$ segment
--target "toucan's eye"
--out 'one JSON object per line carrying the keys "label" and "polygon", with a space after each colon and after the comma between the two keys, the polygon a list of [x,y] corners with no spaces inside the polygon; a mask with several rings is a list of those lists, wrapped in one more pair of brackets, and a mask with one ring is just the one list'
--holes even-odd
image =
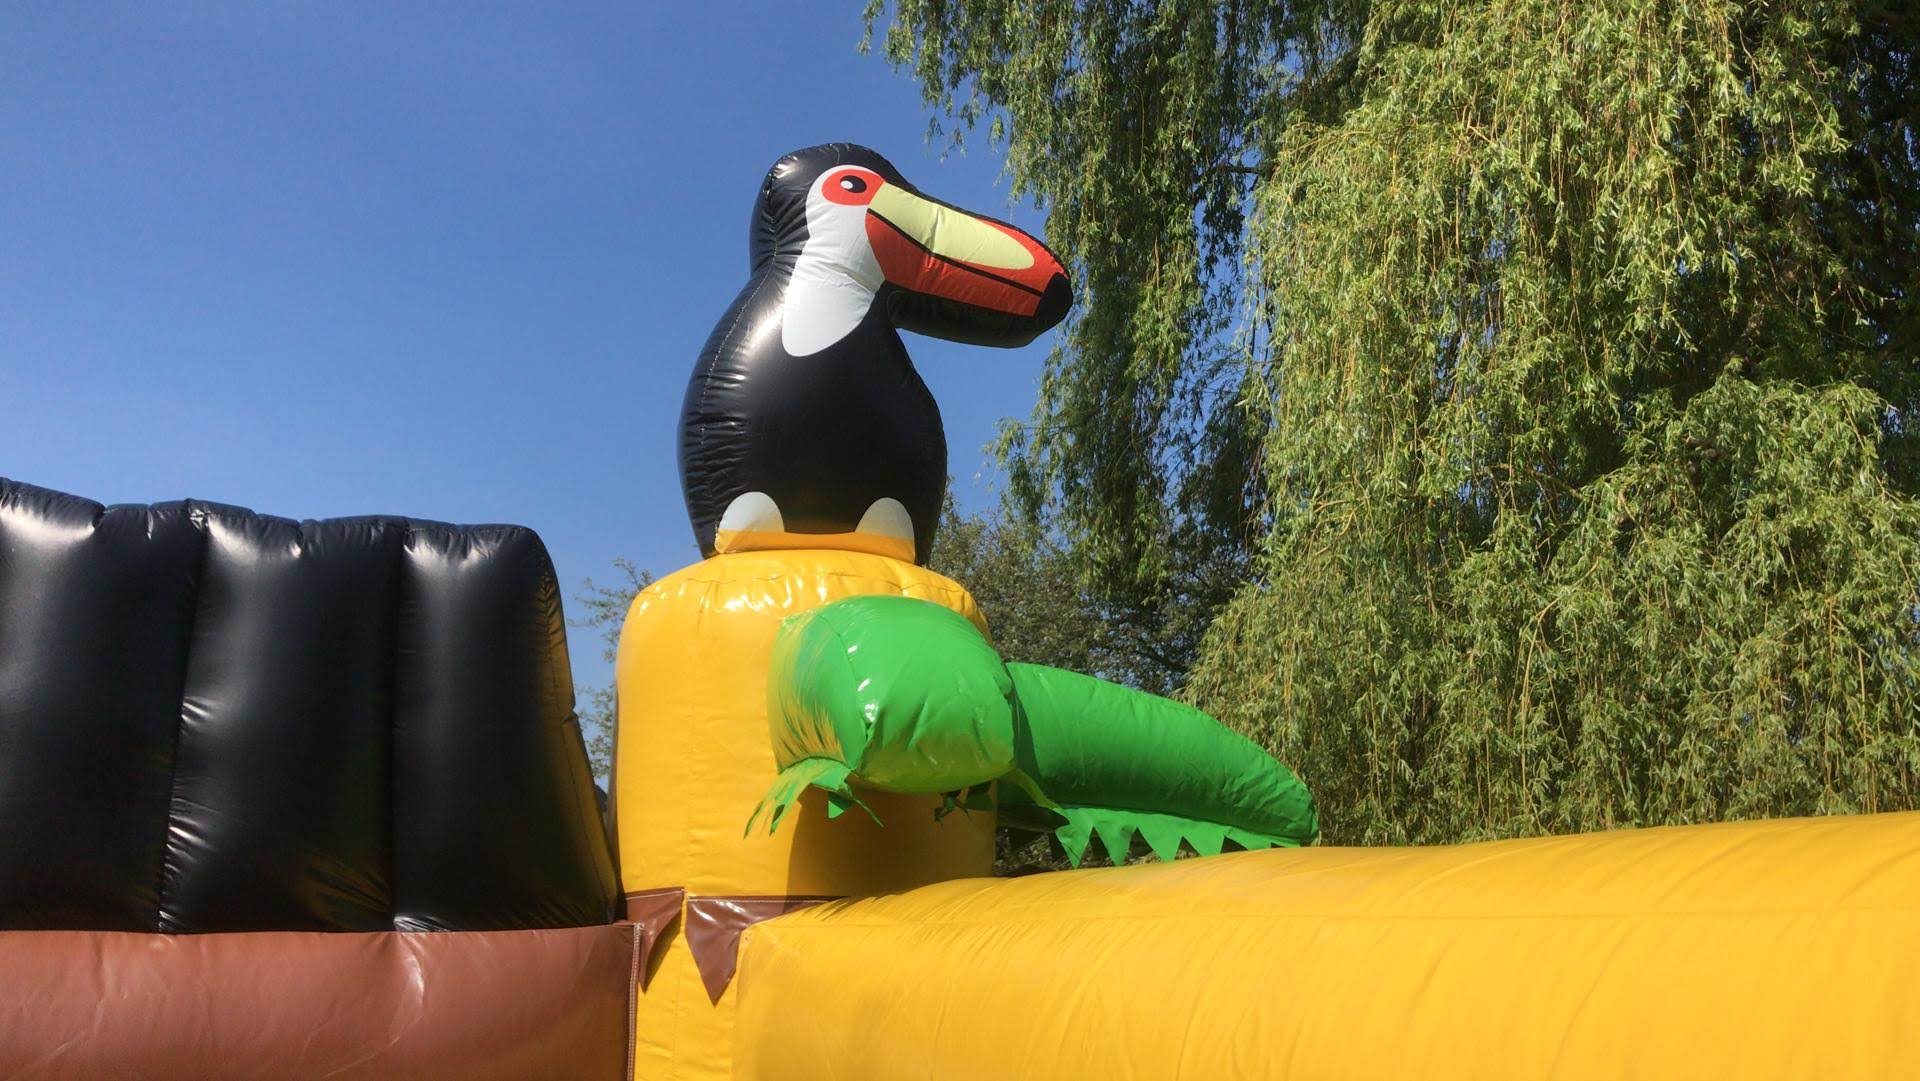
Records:
{"label": "toucan's eye", "polygon": [[828,174],[820,180],[819,194],[830,202],[848,206],[865,206],[884,183],[878,175],[859,168],[842,168]]}

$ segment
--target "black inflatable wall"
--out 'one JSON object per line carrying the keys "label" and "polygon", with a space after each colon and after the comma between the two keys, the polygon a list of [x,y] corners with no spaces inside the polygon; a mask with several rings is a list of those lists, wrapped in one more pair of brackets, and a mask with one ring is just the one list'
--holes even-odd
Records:
{"label": "black inflatable wall", "polygon": [[502,929],[591,925],[612,920],[617,885],[575,717],[558,588],[543,544],[531,530],[508,526],[460,527],[384,516],[299,522],[198,501],[111,507],[0,478],[0,928],[199,932],[266,930]]}

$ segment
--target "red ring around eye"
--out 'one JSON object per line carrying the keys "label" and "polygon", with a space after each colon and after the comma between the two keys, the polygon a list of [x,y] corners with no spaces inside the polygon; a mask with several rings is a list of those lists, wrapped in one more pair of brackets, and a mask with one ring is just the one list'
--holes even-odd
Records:
{"label": "red ring around eye", "polygon": [[868,170],[855,167],[849,167],[835,170],[826,175],[821,182],[821,194],[830,201],[842,205],[865,205],[869,203],[877,190],[884,182],[878,175]]}

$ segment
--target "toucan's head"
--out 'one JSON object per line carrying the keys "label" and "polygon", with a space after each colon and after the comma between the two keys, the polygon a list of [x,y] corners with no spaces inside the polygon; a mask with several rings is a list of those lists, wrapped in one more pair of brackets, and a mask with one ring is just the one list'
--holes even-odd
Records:
{"label": "toucan's head", "polygon": [[876,301],[896,328],[967,343],[1010,347],[1024,345],[1059,322],[1072,303],[1071,287],[1059,260],[1038,240],[1006,223],[966,212],[921,194],[876,152],[851,144],[826,144],[786,154],[767,174],[756,208],[753,252],[756,268],[791,260],[792,274],[784,305],[782,339],[789,355],[804,356],[834,344],[858,325]]}

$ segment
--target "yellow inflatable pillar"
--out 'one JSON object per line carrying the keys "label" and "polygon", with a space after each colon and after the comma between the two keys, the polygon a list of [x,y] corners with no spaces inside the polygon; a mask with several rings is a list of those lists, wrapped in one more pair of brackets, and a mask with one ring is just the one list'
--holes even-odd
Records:
{"label": "yellow inflatable pillar", "polygon": [[[955,813],[935,822],[938,797],[870,797],[884,829],[857,811],[829,823],[822,793],[810,792],[774,835],[742,836],[748,817],[776,776],[765,707],[766,677],[775,631],[789,614],[863,593],[901,595],[937,602],[986,628],[974,601],[960,585],[910,562],[875,554],[825,549],[752,551],[716,555],[652,584],[634,600],[623,630],[617,666],[619,713],[614,789],[623,883],[629,894],[680,888],[693,906],[712,899],[866,896],[992,872],[994,816]],[[686,940],[685,914],[653,951],[650,975],[637,1002],[635,1077],[655,1081],[729,1078],[736,984],[712,1002]]]}
{"label": "yellow inflatable pillar", "polygon": [[735,1076],[745,1081],[1033,1078],[1051,1081],[1253,1081],[1661,1079],[1764,1081],[1904,1081],[1920,1074],[1920,812],[1630,831],[1433,848],[1315,848],[1251,852],[1143,866],[948,883],[897,895],[809,909],[752,927],[741,948]]}

